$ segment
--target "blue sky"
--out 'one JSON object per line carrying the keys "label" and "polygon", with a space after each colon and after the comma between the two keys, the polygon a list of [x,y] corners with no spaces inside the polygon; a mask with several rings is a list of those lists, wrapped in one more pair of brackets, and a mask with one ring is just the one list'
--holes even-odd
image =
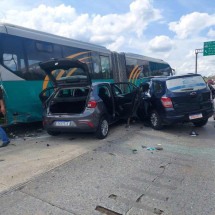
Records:
{"label": "blue sky", "polygon": [[[0,21],[14,24],[63,36],[105,46],[111,50],[118,51],[131,52],[165,60],[175,69],[177,74],[195,71],[195,56],[194,52],[196,48],[203,48],[203,42],[210,41],[215,41],[215,0],[129,0],[110,0],[106,1],[100,0],[84,0],[80,1],[76,0],[34,0],[36,1],[25,0],[17,2],[17,0],[0,0]],[[199,53],[198,60],[198,72],[204,75],[215,75],[215,55],[206,57]]]}

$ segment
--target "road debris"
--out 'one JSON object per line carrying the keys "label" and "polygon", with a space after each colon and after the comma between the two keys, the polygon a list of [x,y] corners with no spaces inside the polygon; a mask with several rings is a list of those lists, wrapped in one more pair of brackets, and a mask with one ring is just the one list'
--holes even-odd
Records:
{"label": "road debris", "polygon": [[194,131],[191,131],[190,134],[190,136],[194,136],[193,137],[198,135],[199,134]]}
{"label": "road debris", "polygon": [[146,148],[147,150],[152,152],[153,151],[159,151],[163,150],[163,147],[160,146],[156,147],[148,147],[142,146],[142,148]]}
{"label": "road debris", "polygon": [[154,208],[154,214],[161,215],[164,211],[156,208]]}
{"label": "road debris", "polygon": [[132,149],[133,154],[136,154],[137,153],[137,149]]}
{"label": "road debris", "polygon": [[146,149],[149,151],[153,151],[157,149],[154,147],[147,147]]}
{"label": "road debris", "polygon": [[117,199],[117,195],[113,194],[112,194],[107,198],[110,198],[116,200]]}
{"label": "road debris", "polygon": [[161,147],[155,147],[156,150],[163,150],[163,148]]}

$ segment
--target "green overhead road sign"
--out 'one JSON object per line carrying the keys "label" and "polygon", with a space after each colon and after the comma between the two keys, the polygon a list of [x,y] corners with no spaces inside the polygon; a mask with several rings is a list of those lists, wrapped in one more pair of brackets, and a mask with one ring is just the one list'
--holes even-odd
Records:
{"label": "green overhead road sign", "polygon": [[215,55],[215,41],[211,41],[209,42],[204,42],[204,47],[203,56],[214,55]]}

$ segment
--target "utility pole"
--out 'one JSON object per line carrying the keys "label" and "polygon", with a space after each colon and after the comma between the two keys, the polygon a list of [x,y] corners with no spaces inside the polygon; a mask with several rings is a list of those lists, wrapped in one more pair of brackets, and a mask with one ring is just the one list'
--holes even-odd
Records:
{"label": "utility pole", "polygon": [[203,53],[203,49],[195,49],[196,60],[195,61],[195,72],[197,75],[197,65],[198,53]]}

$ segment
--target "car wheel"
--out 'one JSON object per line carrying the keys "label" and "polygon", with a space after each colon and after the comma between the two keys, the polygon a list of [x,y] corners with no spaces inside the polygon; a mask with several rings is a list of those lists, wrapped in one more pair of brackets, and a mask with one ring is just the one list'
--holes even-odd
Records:
{"label": "car wheel", "polygon": [[194,126],[199,127],[201,127],[207,124],[208,120],[209,119],[203,119],[203,120],[195,122],[193,122]]}
{"label": "car wheel", "polygon": [[150,119],[151,127],[156,130],[158,130],[162,129],[163,125],[162,124],[161,118],[160,117],[156,111],[152,111],[150,115]]}
{"label": "car wheel", "polygon": [[108,135],[109,129],[109,125],[107,119],[104,117],[103,116],[100,120],[96,133],[96,137],[99,139],[103,139]]}
{"label": "car wheel", "polygon": [[60,134],[60,132],[56,132],[47,130],[47,133],[52,136],[56,136]]}

